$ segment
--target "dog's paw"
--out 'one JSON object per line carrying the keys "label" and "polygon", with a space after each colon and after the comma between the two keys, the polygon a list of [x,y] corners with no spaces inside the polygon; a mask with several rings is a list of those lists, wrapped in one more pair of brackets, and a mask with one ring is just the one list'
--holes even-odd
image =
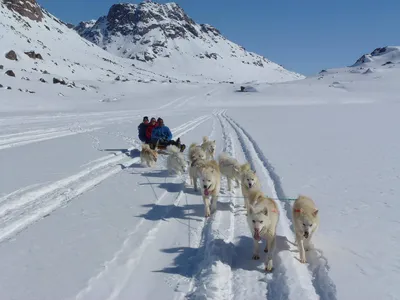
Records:
{"label": "dog's paw", "polygon": [[266,247],[264,250],[265,253],[268,253],[268,249]]}
{"label": "dog's paw", "polygon": [[271,266],[272,267],[267,266],[266,268],[265,266],[265,271],[268,272],[273,272],[273,267]]}
{"label": "dog's paw", "polygon": [[261,257],[257,254],[253,254],[252,259],[255,260],[259,260],[260,258]]}
{"label": "dog's paw", "polygon": [[304,264],[307,263],[306,258],[302,258],[301,257],[300,262]]}

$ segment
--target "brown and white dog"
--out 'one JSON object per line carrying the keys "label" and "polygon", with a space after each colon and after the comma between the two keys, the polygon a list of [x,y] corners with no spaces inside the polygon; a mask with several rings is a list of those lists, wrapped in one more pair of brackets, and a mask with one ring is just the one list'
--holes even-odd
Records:
{"label": "brown and white dog", "polygon": [[142,165],[148,164],[147,165],[148,167],[152,167],[156,164],[158,157],[158,153],[156,150],[152,150],[148,144],[142,144],[142,149],[140,155]]}

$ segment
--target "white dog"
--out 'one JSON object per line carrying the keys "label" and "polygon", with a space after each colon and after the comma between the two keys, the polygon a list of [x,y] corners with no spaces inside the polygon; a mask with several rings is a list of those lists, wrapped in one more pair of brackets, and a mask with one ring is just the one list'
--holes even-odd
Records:
{"label": "white dog", "polygon": [[[211,213],[213,213],[217,210],[217,206],[218,196],[220,192],[220,182],[221,176],[218,164],[215,160],[209,160],[211,161],[206,161],[205,165],[199,170],[200,176],[202,195],[205,207],[205,217],[209,217]],[[211,203],[208,201],[211,196]]]}
{"label": "white dog", "polygon": [[186,172],[187,168],[187,163],[184,157],[182,152],[180,152],[180,149],[174,145],[169,145],[166,149],[167,153],[169,154],[167,160],[167,166],[169,174],[171,174],[174,172],[178,174],[181,174]]}
{"label": "white dog", "polygon": [[143,143],[142,148],[140,155],[142,165],[148,164],[147,165],[148,167],[152,167],[156,164],[158,156],[158,152],[156,150],[152,150],[148,144],[144,144]]}
{"label": "white dog", "polygon": [[296,237],[296,241],[299,249],[300,255],[300,260],[302,263],[306,263],[305,251],[308,251],[310,248],[311,239],[313,235],[317,230],[319,226],[319,210],[317,209],[313,200],[305,196],[300,195],[294,203],[293,208],[293,221]]}
{"label": "white dog", "polygon": [[210,141],[207,136],[204,136],[203,138],[203,142],[201,146],[202,149],[206,152],[207,158],[208,159],[214,159],[216,148],[216,140]]}
{"label": "white dog", "polygon": [[247,163],[241,166],[241,188],[244,199],[246,209],[247,207],[248,209],[248,205],[249,193],[252,191],[258,191],[261,189],[261,185],[255,171],[251,170],[251,167],[249,163]]}
{"label": "white dog", "polygon": [[219,166],[221,174],[227,177],[228,189],[228,191],[231,191],[231,180],[235,180],[237,186],[239,186],[239,181],[241,173],[240,172],[241,168],[240,164],[235,158],[231,157],[226,153],[221,153],[219,157]]}
{"label": "white dog", "polygon": [[269,272],[273,270],[273,262],[272,260],[275,248],[276,236],[276,229],[279,219],[279,211],[277,205],[274,200],[263,195],[262,191],[251,191],[249,194],[249,204],[247,217],[247,221],[250,228],[254,243],[254,247],[252,259],[256,260],[260,259],[259,250],[259,242],[262,238],[267,240],[266,246],[264,250],[267,254],[265,262],[265,270]]}
{"label": "white dog", "polygon": [[199,177],[199,172],[204,166],[206,162],[206,154],[204,150],[199,146],[195,143],[192,143],[189,149],[189,160],[190,164],[189,169],[189,174],[191,182],[191,183],[194,187],[194,190],[197,191],[198,189],[197,182],[198,184],[197,180]]}

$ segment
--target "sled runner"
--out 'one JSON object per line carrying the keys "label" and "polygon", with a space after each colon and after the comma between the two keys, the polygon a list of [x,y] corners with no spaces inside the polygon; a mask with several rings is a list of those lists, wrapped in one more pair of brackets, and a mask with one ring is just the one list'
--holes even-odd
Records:
{"label": "sled runner", "polygon": [[154,150],[163,150],[163,152],[165,151],[168,145],[173,145],[177,146],[180,150],[180,152],[183,152],[185,150],[186,146],[186,145],[181,143],[180,138],[179,138],[175,141],[171,140],[171,141],[158,140],[156,143],[152,142],[149,142],[150,148]]}

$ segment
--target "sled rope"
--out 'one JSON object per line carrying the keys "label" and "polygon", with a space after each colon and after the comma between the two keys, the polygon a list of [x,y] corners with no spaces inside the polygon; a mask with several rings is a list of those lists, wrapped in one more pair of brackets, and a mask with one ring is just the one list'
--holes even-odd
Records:
{"label": "sled rope", "polygon": [[[298,199],[296,198],[279,198],[267,197],[274,200],[285,201],[295,201]],[[232,196],[222,195],[217,196],[220,198],[231,198],[240,199],[244,199],[244,197],[242,196]]]}

